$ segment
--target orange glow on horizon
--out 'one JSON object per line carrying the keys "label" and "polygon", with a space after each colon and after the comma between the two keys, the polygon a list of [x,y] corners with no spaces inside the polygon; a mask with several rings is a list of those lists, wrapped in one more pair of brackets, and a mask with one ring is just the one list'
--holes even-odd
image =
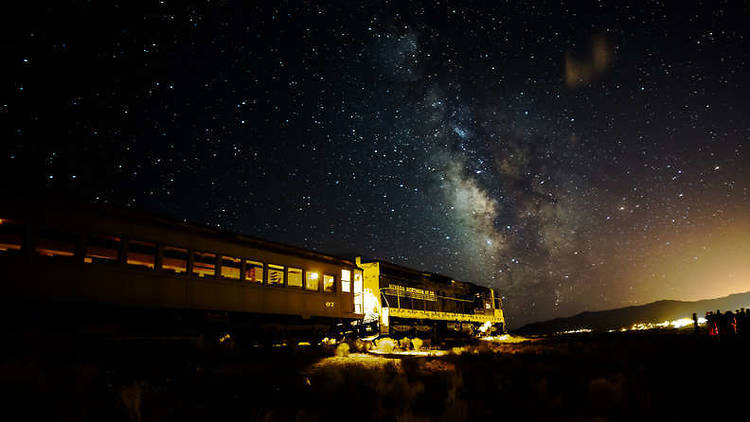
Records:
{"label": "orange glow on horizon", "polygon": [[656,242],[652,240],[642,246],[641,265],[628,276],[632,284],[638,286],[637,293],[643,295],[637,299],[642,302],[664,299],[671,299],[692,301],[726,296],[735,293],[750,291],[750,241],[750,221],[736,221],[732,223],[718,224],[714,227],[700,226],[689,232],[662,233]]}

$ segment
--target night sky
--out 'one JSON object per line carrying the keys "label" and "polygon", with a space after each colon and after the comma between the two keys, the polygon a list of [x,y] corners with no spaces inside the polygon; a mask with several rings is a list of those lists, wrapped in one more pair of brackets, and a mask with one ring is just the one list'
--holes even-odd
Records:
{"label": "night sky", "polygon": [[77,1],[5,11],[2,43],[3,80],[0,95],[0,186],[10,196],[21,190],[39,195],[62,195],[150,212],[341,255],[364,255],[500,289],[512,328],[529,321],[668,298],[691,300],[750,290],[750,130],[749,7],[747,2],[635,2],[398,2],[373,4],[309,2],[259,3],[158,1],[144,2]]}

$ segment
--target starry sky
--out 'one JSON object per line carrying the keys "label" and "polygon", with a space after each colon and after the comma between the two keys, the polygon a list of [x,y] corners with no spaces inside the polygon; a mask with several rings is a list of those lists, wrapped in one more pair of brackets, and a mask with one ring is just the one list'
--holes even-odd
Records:
{"label": "starry sky", "polygon": [[750,290],[750,204],[748,200],[750,131],[749,8],[747,2],[679,2],[678,8],[658,1],[376,2],[78,1],[20,6],[6,14],[1,47],[4,76],[0,93],[0,185],[6,194],[70,195],[85,201],[127,207],[341,255],[364,255],[496,288],[503,294],[509,325],[668,298],[691,300]]}

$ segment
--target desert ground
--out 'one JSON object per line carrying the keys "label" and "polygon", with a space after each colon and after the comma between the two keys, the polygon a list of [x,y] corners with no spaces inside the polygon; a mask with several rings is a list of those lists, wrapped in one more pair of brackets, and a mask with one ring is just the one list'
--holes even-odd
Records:
{"label": "desert ground", "polygon": [[367,343],[357,342],[347,346],[313,345],[249,348],[233,346],[197,347],[191,341],[120,339],[17,339],[6,347],[0,367],[5,410],[23,411],[24,419],[138,421],[231,420],[256,421],[316,421],[353,420],[360,421],[597,420],[693,419],[704,412],[743,410],[748,392],[738,381],[748,384],[748,342],[740,338],[717,339],[685,329],[638,332],[479,340],[468,340],[402,353],[397,348],[373,355]]}

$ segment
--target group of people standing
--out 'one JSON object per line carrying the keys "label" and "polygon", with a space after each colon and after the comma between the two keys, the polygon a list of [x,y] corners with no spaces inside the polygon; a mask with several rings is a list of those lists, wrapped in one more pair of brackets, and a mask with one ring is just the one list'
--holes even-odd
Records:
{"label": "group of people standing", "polygon": [[[737,335],[746,335],[750,334],[750,309],[742,308],[733,312],[731,310],[723,313],[718,309],[715,314],[711,311],[706,312],[705,316],[708,332],[710,336],[727,337]],[[693,314],[694,325],[697,333],[698,322],[697,321],[697,314]]]}

